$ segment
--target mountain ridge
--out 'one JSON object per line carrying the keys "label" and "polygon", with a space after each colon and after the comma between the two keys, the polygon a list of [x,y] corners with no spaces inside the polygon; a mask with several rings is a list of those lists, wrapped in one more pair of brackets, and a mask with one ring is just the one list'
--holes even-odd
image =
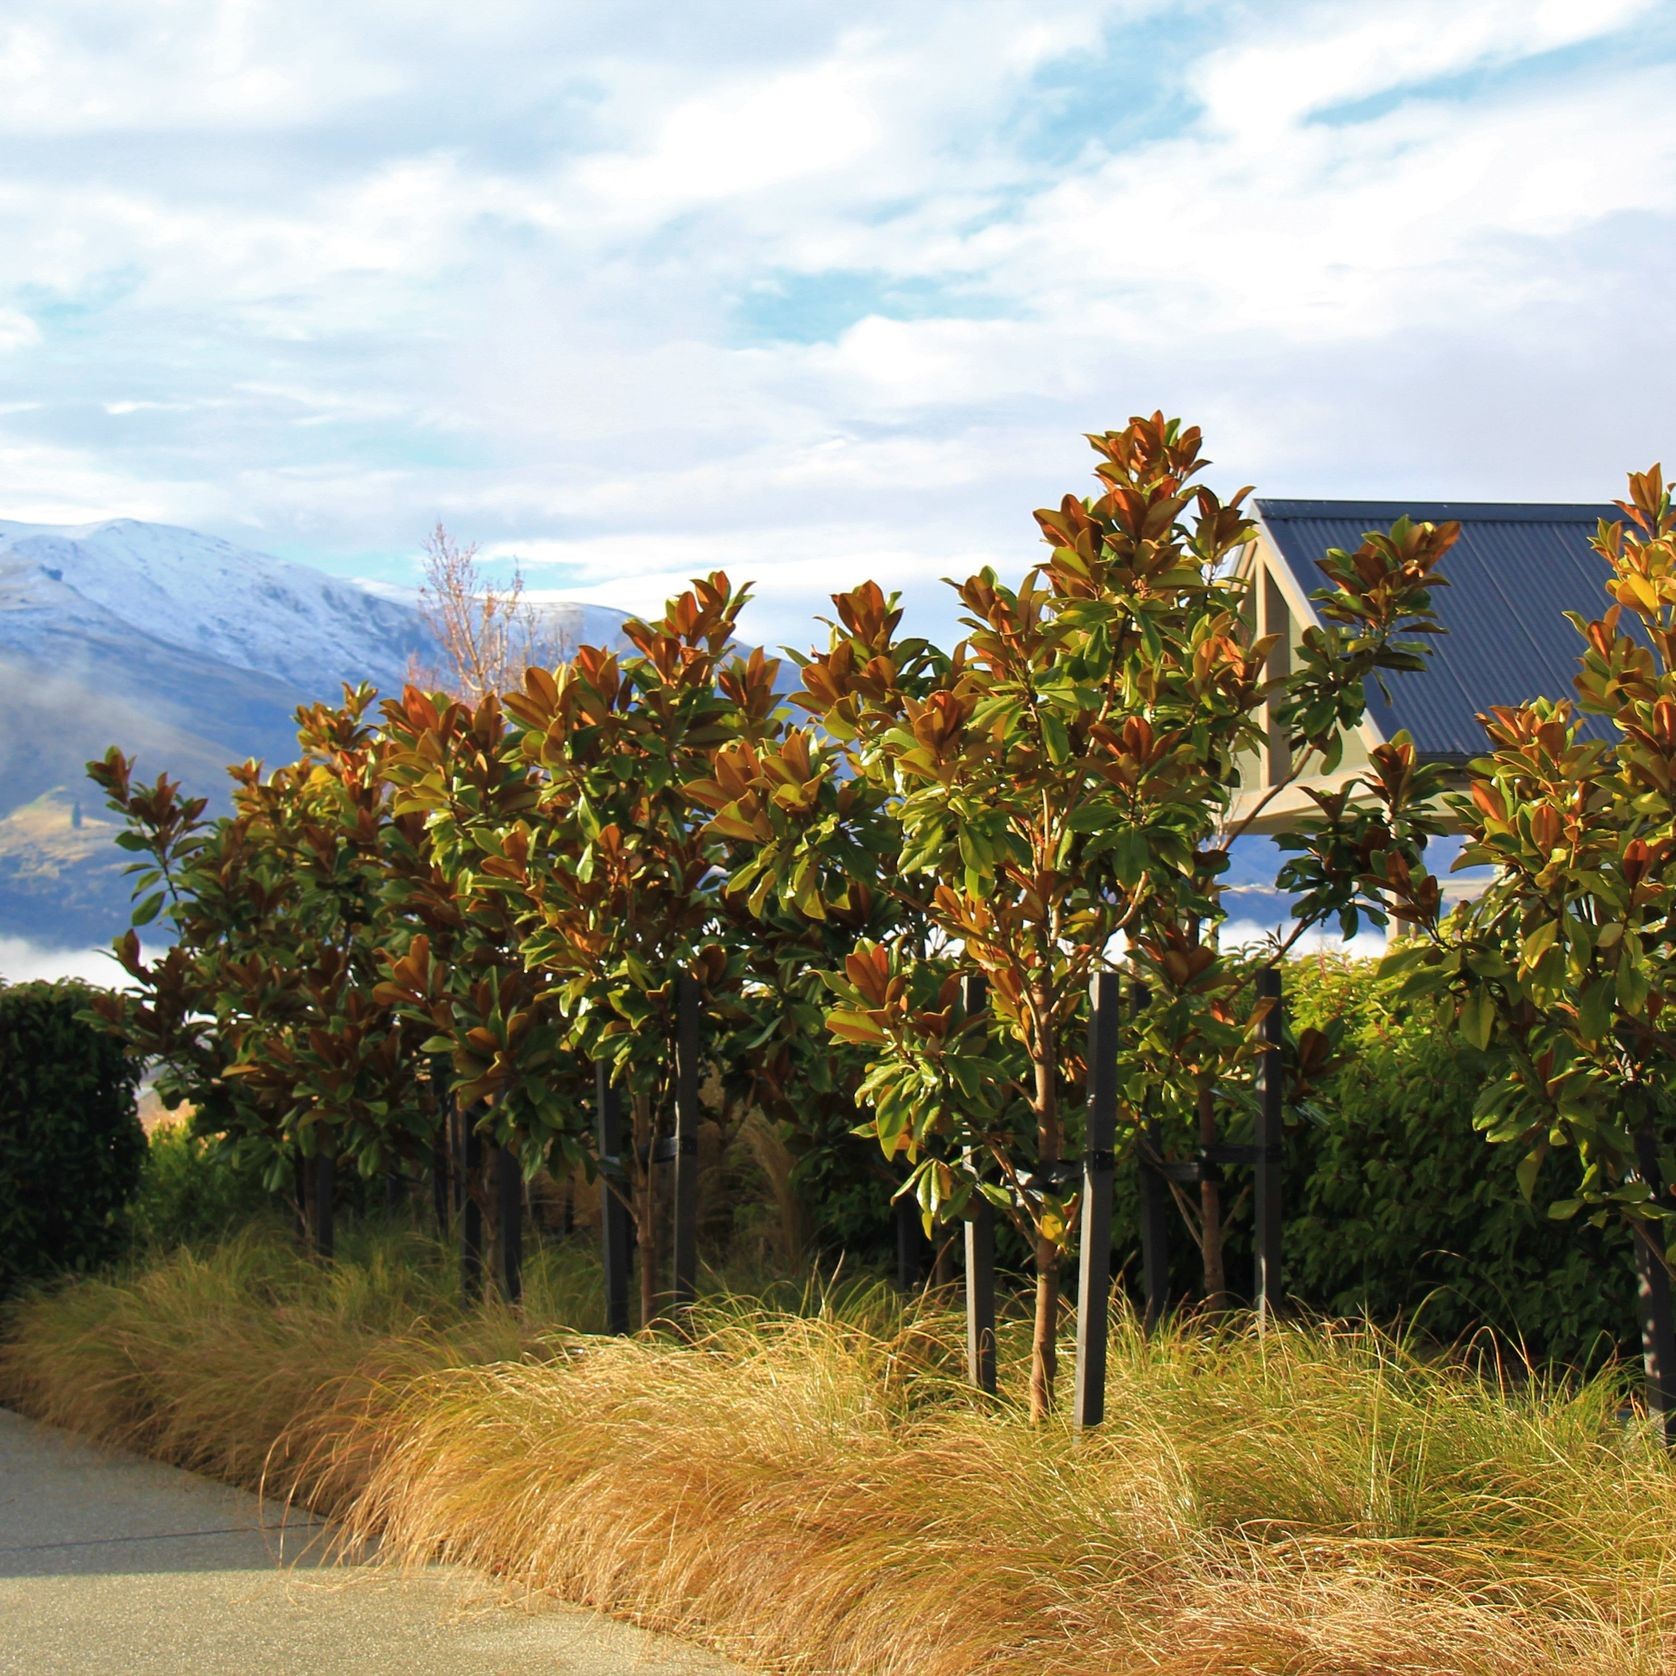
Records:
{"label": "mountain ridge", "polygon": [[[295,755],[294,711],[300,704],[338,697],[343,682],[365,681],[385,693],[398,693],[412,663],[433,668],[446,661],[414,598],[407,600],[178,526],[115,518],[68,527],[0,520],[0,873],[0,935],[69,947],[106,943],[128,922],[124,852],[95,841],[98,794],[85,780],[85,763],[115,745],[134,758],[142,778],[166,771],[194,792],[225,802],[228,764],[244,760],[287,761]],[[563,642],[620,645],[626,614],[591,605],[545,609]]]}

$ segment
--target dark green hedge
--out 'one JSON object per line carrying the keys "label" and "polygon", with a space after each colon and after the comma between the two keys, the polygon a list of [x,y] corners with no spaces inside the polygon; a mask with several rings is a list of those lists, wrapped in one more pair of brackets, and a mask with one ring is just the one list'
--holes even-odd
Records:
{"label": "dark green hedge", "polygon": [[137,1188],[147,1143],[136,1110],[137,1066],[118,1041],[81,1019],[92,993],[81,984],[36,982],[0,988],[0,1294],[10,1290],[22,1279],[60,1269],[83,1270],[117,1255],[127,1236],[126,1208]]}
{"label": "dark green hedge", "polygon": [[[1589,1366],[1613,1350],[1639,1354],[1629,1236],[1547,1218],[1545,1200],[1563,1195],[1562,1163],[1550,1162],[1533,1204],[1523,1198],[1516,1179],[1517,1149],[1489,1144],[1472,1126],[1473,1096],[1490,1069],[1479,1054],[1428,1018],[1407,1016],[1373,962],[1311,957],[1289,963],[1286,976],[1289,1013],[1298,1027],[1342,1022],[1341,1060],[1317,1093],[1315,1119],[1294,1121],[1284,1191],[1285,1291],[1315,1312],[1414,1327],[1430,1338],[1453,1343],[1488,1328],[1535,1359]],[[1131,1171],[1119,1175],[1116,1243],[1131,1295],[1138,1297],[1137,1195]],[[1238,1205],[1228,1235],[1227,1270],[1231,1289],[1245,1296],[1251,1275],[1249,1199]],[[1172,1290],[1177,1299],[1194,1297],[1201,1282],[1197,1251],[1184,1224],[1172,1217]],[[1230,1197],[1237,1201],[1247,1175],[1230,1170]]]}
{"label": "dark green hedge", "polygon": [[1306,1126],[1296,1138],[1285,1233],[1289,1287],[1316,1308],[1343,1315],[1364,1311],[1381,1322],[1413,1317],[1431,1334],[1451,1340],[1487,1324],[1539,1357],[1586,1364],[1607,1346],[1637,1347],[1631,1251],[1627,1233],[1548,1219],[1544,1204],[1566,1194],[1565,1159],[1550,1160],[1532,1203],[1525,1202],[1515,1178],[1518,1148],[1492,1145],[1472,1128],[1471,1105],[1490,1068],[1458,1035],[1405,1012],[1372,963],[1321,959],[1293,962],[1287,974],[1294,1016],[1302,1025],[1344,1020],[1343,1059],[1329,1086],[1324,1124]]}
{"label": "dark green hedge", "polygon": [[291,1211],[287,1201],[263,1187],[261,1164],[239,1156],[234,1149],[191,1133],[187,1124],[173,1121],[155,1129],[150,1136],[137,1196],[129,1210],[128,1221],[135,1243],[140,1247],[166,1251],[180,1246],[212,1242],[261,1218],[283,1218]]}

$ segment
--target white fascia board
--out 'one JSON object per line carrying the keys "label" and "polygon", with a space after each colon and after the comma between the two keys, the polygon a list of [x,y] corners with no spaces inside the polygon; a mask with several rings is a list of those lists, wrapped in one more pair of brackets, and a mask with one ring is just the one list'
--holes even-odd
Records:
{"label": "white fascia board", "polygon": [[[1322,627],[1321,621],[1307,592],[1290,568],[1276,539],[1266,524],[1260,510],[1254,507],[1253,514],[1259,538],[1248,546],[1254,555],[1259,545],[1263,550],[1261,557],[1253,557],[1248,564],[1267,570],[1275,576],[1298,631],[1307,626]],[[1369,753],[1386,742],[1384,733],[1365,712],[1357,730]],[[1241,569],[1248,563],[1242,554]]]}

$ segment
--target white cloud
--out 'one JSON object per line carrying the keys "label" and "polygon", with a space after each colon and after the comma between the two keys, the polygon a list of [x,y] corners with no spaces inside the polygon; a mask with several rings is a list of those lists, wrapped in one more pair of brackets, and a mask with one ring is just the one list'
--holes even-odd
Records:
{"label": "white cloud", "polygon": [[1401,5],[1319,5],[1288,11],[1253,38],[1243,39],[1208,55],[1193,78],[1194,88],[1214,124],[1254,139],[1287,128],[1317,112],[1440,77],[1529,58],[1611,34],[1653,9],[1653,0],[1593,0],[1586,6],[1563,0],[1405,0]]}
{"label": "white cloud", "polygon": [[812,222],[833,225],[859,208],[937,192],[959,194],[1026,175],[1018,157],[994,142],[993,121],[1045,65],[1095,48],[1113,20],[1151,11],[1157,0],[1103,0],[1080,5],[1061,0],[988,0],[978,29],[970,6],[924,0],[912,10],[860,5],[839,14],[840,32],[780,66],[698,76],[657,57],[606,74],[609,116],[626,133],[628,144],[583,158],[568,173],[564,186],[591,200],[583,214],[608,227],[654,223],[709,206],[725,206],[733,229],[782,244]]}
{"label": "white cloud", "polygon": [[[596,537],[574,541],[493,544],[484,556],[519,559],[524,565],[531,599],[607,605],[641,615],[655,615],[694,578],[722,569],[735,584],[750,584],[754,597],[741,622],[743,635],[774,650],[787,645],[802,651],[825,638],[815,616],[832,614],[829,595],[857,586],[869,578],[886,577],[892,589],[907,591],[916,626],[927,631],[952,610],[943,578],[962,580],[988,564],[1012,571],[1027,548],[963,548],[929,551],[879,546],[875,529],[842,525],[814,531],[811,541],[788,548],[783,533],[772,531],[730,532],[727,536]],[[550,566],[564,570],[563,584],[544,585],[541,574]]]}
{"label": "white cloud", "polygon": [[108,953],[91,949],[60,948],[0,934],[0,981],[9,984],[65,978],[75,978],[103,988],[119,987],[125,975]]}
{"label": "white cloud", "polygon": [[598,200],[606,214],[659,219],[675,210],[837,171],[860,160],[878,141],[882,126],[872,105],[866,78],[842,60],[788,73],[761,83],[748,82],[711,89],[703,98],[684,101],[666,114],[649,147],[637,154],[602,155],[585,160],[576,170],[575,184]]}
{"label": "white cloud", "polygon": [[1036,551],[1030,509],[1089,482],[1077,434],[1161,405],[1200,421],[1227,476],[1281,492],[1602,496],[1626,467],[1676,449],[1666,402],[1646,370],[1676,349],[1665,304],[1676,182],[1676,71],[1642,0],[1573,7],[1540,0],[1289,6],[1020,3],[885,4],[544,7],[532,0],[400,7],[187,0],[152,9],[16,0],[0,33],[0,126],[13,136],[0,192],[0,335],[13,401],[0,411],[1,515],[70,522],[119,513],[201,525],[365,571],[376,554],[408,555],[435,516],[602,602],[654,610],[669,583],[717,565],[761,580],[760,638],[784,638],[867,567],[930,611],[938,577],[989,559],[1020,570]]}
{"label": "white cloud", "polygon": [[[1297,955],[1328,954],[1360,959],[1377,957],[1386,952],[1390,942],[1386,932],[1373,929],[1362,930],[1348,940],[1329,928],[1318,928],[1302,934],[1292,946],[1292,952]],[[1224,923],[1219,934],[1222,946],[1234,949],[1257,949],[1272,945],[1276,935],[1284,936],[1290,932],[1291,925],[1277,918],[1272,924],[1250,919],[1234,918]]]}
{"label": "white cloud", "polygon": [[246,0],[210,0],[206,3],[113,7],[98,0],[55,0],[51,6],[18,7],[0,27],[0,130],[33,135],[208,129],[224,131],[296,126],[319,120],[343,102],[394,86],[387,67],[345,54],[346,34],[323,7],[283,9],[304,27],[275,29],[276,15]]}
{"label": "white cloud", "polygon": [[0,354],[36,345],[41,341],[40,329],[34,320],[22,311],[0,307]]}
{"label": "white cloud", "polygon": [[188,405],[184,403],[164,402],[146,399],[125,399],[103,403],[103,411],[111,417],[122,417],[151,412],[173,412],[184,411]]}
{"label": "white cloud", "polygon": [[[999,366],[999,380],[1017,379],[1031,348],[1077,332],[1087,347],[1086,368],[1100,367],[1100,345],[1164,337],[1217,349],[1250,333],[1279,333],[1298,342],[1389,336],[1398,328],[1480,317],[1498,330],[1518,329],[1522,303],[1547,298],[1585,302],[1600,276],[1554,260],[1553,244],[1631,211],[1665,217],[1676,200],[1676,72],[1663,65],[1558,91],[1512,95],[1465,109],[1455,100],[1420,101],[1345,127],[1301,123],[1257,146],[1241,134],[1195,133],[1112,155],[1041,193],[1012,224],[987,228],[941,254],[951,269],[978,271],[1021,306],[1004,324],[941,321],[860,323],[850,333],[858,357],[877,362],[899,385],[941,390],[948,373],[976,362],[954,399],[969,399],[982,367]],[[1624,111],[1633,111],[1634,143],[1626,145]]]}
{"label": "white cloud", "polygon": [[[23,522],[78,524],[108,517],[125,516],[162,521],[190,522],[193,515],[210,521],[225,518],[231,507],[211,486],[143,477],[104,462],[95,451],[16,440],[0,428],[0,482],[6,485],[3,517]],[[177,515],[185,508],[191,514],[184,520]]]}

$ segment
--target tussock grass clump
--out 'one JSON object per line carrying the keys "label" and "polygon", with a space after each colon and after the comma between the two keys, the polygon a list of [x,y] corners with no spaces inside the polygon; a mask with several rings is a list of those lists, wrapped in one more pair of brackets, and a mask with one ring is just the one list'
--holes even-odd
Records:
{"label": "tussock grass clump", "polygon": [[[302,1500],[319,1512],[339,1512],[360,1483],[353,1450],[369,1440],[360,1419],[387,1406],[391,1393],[418,1375],[458,1362],[490,1362],[523,1356],[540,1336],[529,1319],[493,1305],[464,1314],[457,1306],[455,1272],[434,1241],[403,1231],[350,1232],[341,1262],[326,1266],[300,1252],[276,1222],[204,1249],[184,1248],[139,1262],[113,1276],[89,1278],[26,1297],[10,1308],[0,1349],[0,1399],[51,1423],[243,1486]],[[550,1260],[532,1265],[531,1290],[545,1308],[576,1309],[588,1288]]]}
{"label": "tussock grass clump", "polygon": [[493,1571],[515,1588],[553,1593],[701,1639],[764,1669],[863,1676],[1141,1672],[1456,1673],[1658,1672],[1676,1668],[1676,1474],[1648,1429],[1619,1420],[1623,1383],[1615,1373],[1572,1383],[1421,1354],[1372,1330],[1307,1324],[1256,1331],[1189,1322],[1147,1341],[1125,1316],[1115,1319],[1107,1425],[1095,1436],[1029,1424],[1017,1402],[980,1400],[958,1381],[959,1321],[863,1287],[809,1296],[800,1310],[713,1299],[699,1311],[692,1338],[601,1339],[564,1322],[591,1280],[574,1258],[553,1258],[530,1309],[459,1312],[448,1300],[449,1271],[432,1248],[385,1240],[328,1270],[254,1237],[204,1256],[177,1255],[118,1281],[86,1282],[23,1304],[0,1358],[0,1390],[30,1412],[337,1512],[345,1545],[377,1534],[390,1560],[456,1559]]}

